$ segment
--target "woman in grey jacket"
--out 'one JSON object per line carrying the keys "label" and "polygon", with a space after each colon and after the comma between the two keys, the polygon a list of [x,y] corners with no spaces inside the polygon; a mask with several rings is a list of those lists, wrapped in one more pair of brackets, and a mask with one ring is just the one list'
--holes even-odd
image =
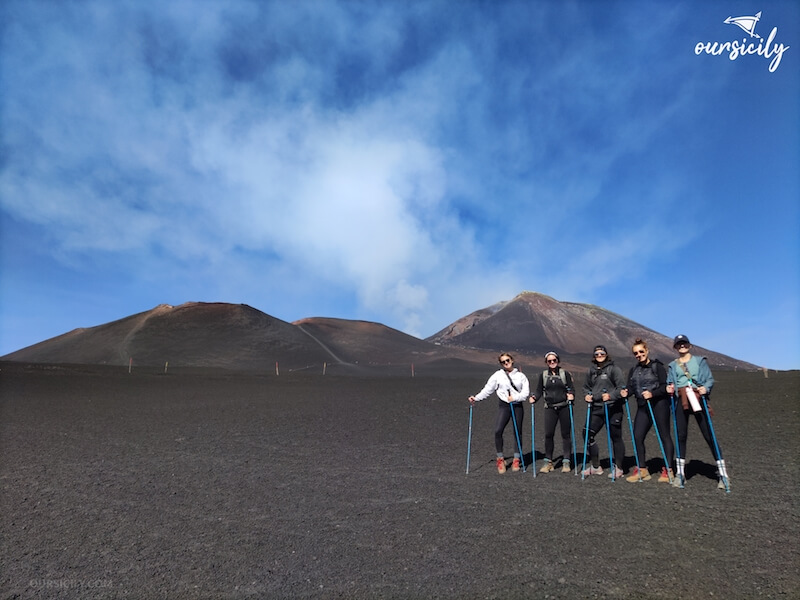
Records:
{"label": "woman in grey jacket", "polygon": [[584,430],[584,438],[588,445],[588,450],[592,465],[583,471],[583,476],[602,474],[599,457],[599,449],[595,438],[606,422],[606,409],[608,412],[608,432],[612,440],[613,454],[613,462],[610,457],[610,478],[617,479],[624,474],[622,468],[625,450],[622,434],[623,406],[621,400],[621,391],[625,386],[624,375],[620,368],[616,366],[603,345],[597,345],[593,353],[593,365],[588,371],[583,390],[591,412],[588,431]]}

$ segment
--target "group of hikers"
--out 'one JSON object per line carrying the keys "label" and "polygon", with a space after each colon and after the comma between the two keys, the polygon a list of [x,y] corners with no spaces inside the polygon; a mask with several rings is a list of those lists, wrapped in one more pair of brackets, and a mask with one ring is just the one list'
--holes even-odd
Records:
{"label": "group of hikers", "polygon": [[[637,338],[631,348],[636,361],[626,378],[602,344],[594,347],[592,365],[588,370],[583,388],[586,412],[583,434],[583,463],[580,470],[582,478],[603,474],[597,437],[605,425],[609,454],[609,478],[615,480],[624,477],[623,463],[625,452],[622,430],[626,414],[631,433],[636,464],[626,480],[630,482],[650,481],[653,477],[646,464],[645,436],[654,428],[664,463],[657,481],[683,488],[686,481],[685,471],[688,421],[693,416],[716,462],[719,488],[730,492],[730,480],[712,423],[713,412],[708,401],[714,380],[706,358],[691,355],[692,346],[686,335],[677,335],[672,343],[679,356],[666,367],[656,358],[651,358],[646,341]],[[509,422],[513,423],[516,446],[511,464],[512,471],[524,469],[521,438],[525,403],[544,402],[545,461],[538,473],[551,473],[560,464],[562,473],[572,472],[570,456],[577,457],[574,436],[575,415],[572,410],[576,397],[572,374],[560,366],[560,357],[555,351],[544,355],[547,368],[539,373],[532,389],[526,375],[515,367],[513,356],[504,352],[498,358],[501,368],[492,375],[479,393],[469,397],[470,407],[496,393],[499,399],[495,428],[496,466],[501,475],[507,470],[504,448],[504,432]],[[556,427],[561,428],[562,456],[554,458]],[[635,398],[637,410],[632,420],[628,401]],[[677,449],[672,441],[671,425],[677,438]]]}

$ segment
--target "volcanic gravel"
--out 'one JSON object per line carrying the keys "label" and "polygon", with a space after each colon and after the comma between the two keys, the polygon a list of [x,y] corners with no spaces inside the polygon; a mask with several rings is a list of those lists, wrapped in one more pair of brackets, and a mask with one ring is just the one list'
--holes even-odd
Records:
{"label": "volcanic gravel", "polygon": [[[690,422],[688,480],[685,490],[655,482],[632,483],[595,476],[582,481],[573,474],[497,473],[494,467],[493,427],[497,399],[479,402],[474,409],[471,468],[467,475],[468,396],[479,390],[494,367],[468,377],[367,377],[186,371],[166,374],[136,369],[5,365],[0,373],[0,527],[1,539],[0,598],[134,598],[138,599],[341,598],[800,598],[798,503],[798,373],[716,373],[714,424],[733,479],[731,494],[718,490],[712,457],[695,424]],[[543,464],[542,407],[536,407],[537,468]],[[651,432],[646,446],[652,471],[660,468],[659,447]],[[523,436],[526,462],[530,462],[530,410],[526,410]],[[632,450],[626,424],[627,470],[633,465]],[[513,429],[506,436],[506,456],[513,452]],[[576,431],[586,413],[576,408]],[[604,436],[600,456],[607,460]]]}

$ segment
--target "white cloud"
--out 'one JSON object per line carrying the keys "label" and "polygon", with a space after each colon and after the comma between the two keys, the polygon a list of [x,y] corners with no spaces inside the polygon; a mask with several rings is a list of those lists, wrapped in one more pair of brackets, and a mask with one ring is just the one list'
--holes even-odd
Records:
{"label": "white cloud", "polygon": [[151,283],[153,270],[199,294],[220,290],[233,301],[239,289],[260,309],[259,295],[328,289],[359,303],[348,314],[367,314],[424,335],[471,311],[532,288],[562,299],[588,299],[601,290],[649,276],[653,264],[697,239],[703,223],[688,223],[677,237],[660,225],[671,217],[676,200],[694,197],[696,182],[658,162],[657,156],[681,155],[681,133],[693,132],[698,91],[713,92],[726,78],[709,83],[682,58],[666,52],[686,13],[665,7],[657,20],[635,9],[614,20],[614,34],[607,32],[602,8],[587,12],[587,5],[528,7],[525,3],[453,12],[450,4],[237,2],[207,2],[199,12],[194,3],[33,3],[6,27],[2,68],[9,81],[2,114],[6,162],[0,176],[0,204],[9,215],[41,225],[55,245],[51,252],[74,264],[108,254]]}

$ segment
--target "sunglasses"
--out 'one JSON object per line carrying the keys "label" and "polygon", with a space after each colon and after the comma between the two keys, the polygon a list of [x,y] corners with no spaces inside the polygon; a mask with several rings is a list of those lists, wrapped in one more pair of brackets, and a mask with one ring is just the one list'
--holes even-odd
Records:
{"label": "sunglasses", "polygon": [[596,357],[605,356],[608,354],[604,352],[595,352],[594,355]]}
{"label": "sunglasses", "polygon": [[558,363],[558,360],[556,359],[549,359],[545,362],[550,363]]}
{"label": "sunglasses", "polygon": [[500,364],[505,364],[513,362],[512,361],[512,359],[504,359],[500,361],[502,363]]}
{"label": "sunglasses", "polygon": [[675,348],[688,347],[691,345],[685,342],[681,342],[677,344],[676,343]]}

